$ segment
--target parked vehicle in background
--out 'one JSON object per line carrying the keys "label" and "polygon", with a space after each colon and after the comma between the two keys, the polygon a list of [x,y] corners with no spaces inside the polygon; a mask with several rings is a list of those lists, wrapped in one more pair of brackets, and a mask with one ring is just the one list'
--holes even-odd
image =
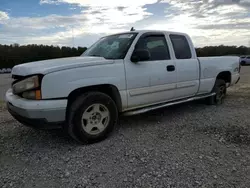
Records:
{"label": "parked vehicle in background", "polygon": [[241,65],[250,65],[250,55],[245,55],[247,56],[241,56],[240,59]]}
{"label": "parked vehicle in background", "polygon": [[55,59],[28,63],[15,66],[12,70],[13,83],[12,88],[7,91],[6,96],[8,110],[19,122],[32,127],[42,128],[46,125],[51,126],[60,124],[73,138],[81,142],[95,142],[106,138],[116,125],[118,114],[133,115],[172,105],[205,98],[208,104],[222,104],[228,87],[237,83],[240,78],[240,64],[239,57],[230,56],[224,57],[206,57],[198,58],[191,39],[187,34],[167,31],[144,31],[133,31],[111,35],[102,38],[89,48],[79,57]]}
{"label": "parked vehicle in background", "polygon": [[6,68],[2,68],[1,70],[0,68],[0,74],[7,73],[11,73],[12,69],[11,68],[7,68],[6,70]]}
{"label": "parked vehicle in background", "polygon": [[7,69],[5,68],[3,68],[2,71],[2,73],[7,73]]}

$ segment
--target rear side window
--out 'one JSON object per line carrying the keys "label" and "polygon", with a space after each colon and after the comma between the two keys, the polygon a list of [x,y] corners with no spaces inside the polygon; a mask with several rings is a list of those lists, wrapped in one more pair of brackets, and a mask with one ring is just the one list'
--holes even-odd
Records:
{"label": "rear side window", "polygon": [[250,59],[250,56],[248,56],[247,59]]}
{"label": "rear side window", "polygon": [[187,40],[185,36],[181,35],[177,35],[171,34],[170,37],[174,50],[175,54],[175,57],[178,59],[190,59],[192,56],[191,52],[190,47]]}

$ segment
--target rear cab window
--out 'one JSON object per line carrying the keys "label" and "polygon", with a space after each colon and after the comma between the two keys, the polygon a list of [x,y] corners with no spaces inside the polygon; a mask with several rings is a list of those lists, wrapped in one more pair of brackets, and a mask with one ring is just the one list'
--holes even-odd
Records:
{"label": "rear cab window", "polygon": [[172,44],[173,46],[174,51],[176,59],[190,59],[192,58],[192,54],[191,51],[190,46],[186,37],[182,35],[174,34],[170,34],[169,36]]}

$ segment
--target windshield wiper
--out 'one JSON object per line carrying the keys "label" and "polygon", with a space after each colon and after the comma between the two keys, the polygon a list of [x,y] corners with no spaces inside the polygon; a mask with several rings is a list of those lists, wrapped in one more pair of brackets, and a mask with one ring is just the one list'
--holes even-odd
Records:
{"label": "windshield wiper", "polygon": [[94,54],[93,55],[89,55],[89,56],[100,57],[102,56]]}

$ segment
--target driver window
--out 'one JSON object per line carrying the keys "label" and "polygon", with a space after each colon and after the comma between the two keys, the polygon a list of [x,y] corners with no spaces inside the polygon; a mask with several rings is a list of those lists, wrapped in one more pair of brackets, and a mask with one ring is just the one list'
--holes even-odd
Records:
{"label": "driver window", "polygon": [[140,38],[137,43],[135,49],[136,50],[145,50],[149,51],[150,57],[151,58],[147,61],[164,60],[169,60],[170,58],[170,56],[168,46],[164,35],[155,35],[153,36],[149,36]]}

